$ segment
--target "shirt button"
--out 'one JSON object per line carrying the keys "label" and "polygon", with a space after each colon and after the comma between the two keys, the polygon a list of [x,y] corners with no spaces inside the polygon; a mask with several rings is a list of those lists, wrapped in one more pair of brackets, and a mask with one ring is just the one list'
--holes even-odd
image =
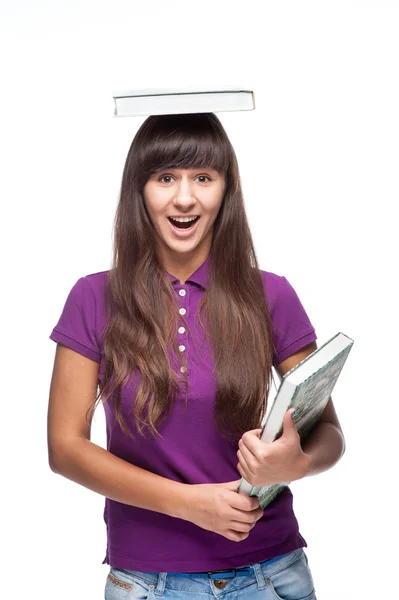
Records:
{"label": "shirt button", "polygon": [[181,345],[178,347],[180,352],[183,352],[185,350],[185,346],[183,345]]}
{"label": "shirt button", "polygon": [[187,369],[185,366],[181,366],[183,367],[180,367],[180,370],[183,374],[184,373],[188,370]]}
{"label": "shirt button", "polygon": [[179,293],[181,296],[185,296],[186,295],[186,291],[184,289],[180,289],[179,292]]}
{"label": "shirt button", "polygon": [[185,328],[183,327],[179,327],[178,331],[179,331],[180,334],[183,334],[185,332]]}
{"label": "shirt button", "polygon": [[186,314],[186,310],[185,308],[181,308],[180,307],[179,312],[181,315],[185,315]]}

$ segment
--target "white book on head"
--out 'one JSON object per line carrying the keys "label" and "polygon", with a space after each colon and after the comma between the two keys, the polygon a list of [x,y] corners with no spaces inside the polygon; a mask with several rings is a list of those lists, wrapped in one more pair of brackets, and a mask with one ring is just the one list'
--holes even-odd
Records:
{"label": "white book on head", "polygon": [[175,88],[154,88],[114,91],[113,96],[115,104],[114,116],[121,117],[168,114],[198,113],[253,110],[255,106],[253,91],[240,86],[222,86],[218,88],[203,88],[199,87]]}

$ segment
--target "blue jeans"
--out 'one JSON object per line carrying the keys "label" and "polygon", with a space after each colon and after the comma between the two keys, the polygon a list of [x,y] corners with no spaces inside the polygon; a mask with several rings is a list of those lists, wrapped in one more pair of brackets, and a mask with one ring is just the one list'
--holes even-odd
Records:
{"label": "blue jeans", "polygon": [[314,585],[305,551],[301,548],[285,555],[276,561],[261,567],[259,563],[251,565],[255,572],[242,576],[223,579],[213,579],[206,576],[189,575],[185,577],[176,576],[172,573],[150,573],[127,570],[110,567],[105,586],[105,600],[155,600],[159,599],[168,600],[210,600],[221,597],[225,600],[316,600]]}

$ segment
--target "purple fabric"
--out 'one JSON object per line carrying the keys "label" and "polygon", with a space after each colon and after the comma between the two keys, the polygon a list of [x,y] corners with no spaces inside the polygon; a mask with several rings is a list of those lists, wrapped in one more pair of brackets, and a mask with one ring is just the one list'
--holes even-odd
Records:
{"label": "purple fabric", "polygon": [[[210,256],[182,286],[173,275],[168,274],[176,291],[180,307],[185,308],[192,335],[177,333],[179,343],[184,345],[188,364],[189,390],[187,407],[185,401],[182,373],[182,393],[167,420],[160,428],[161,438],[144,439],[138,434],[129,417],[131,398],[137,383],[137,374],[123,387],[121,400],[124,418],[136,438],[136,442],[123,433],[115,419],[115,413],[109,401],[104,404],[107,434],[107,450],[128,462],[175,481],[192,484],[225,482],[239,479],[236,453],[239,447],[223,439],[215,427],[213,419],[216,385],[210,350],[203,338],[202,331],[195,318],[198,303],[207,286]],[[292,494],[288,486],[271,503],[246,540],[238,543],[201,528],[187,521],[114,501],[106,497],[104,515],[107,531],[107,548],[104,563],[119,568],[151,572],[189,572],[215,570],[238,567],[264,561],[308,545],[300,533],[292,505]],[[107,270],[80,278],[71,289],[59,319],[50,336],[51,340],[58,342],[99,363],[99,380],[104,376],[102,333],[106,324],[105,298],[104,293]],[[262,271],[267,301],[273,324],[275,352],[273,362],[274,366],[316,339],[315,331],[295,291],[286,278],[267,271]],[[180,295],[178,290],[185,290],[185,295]]]}

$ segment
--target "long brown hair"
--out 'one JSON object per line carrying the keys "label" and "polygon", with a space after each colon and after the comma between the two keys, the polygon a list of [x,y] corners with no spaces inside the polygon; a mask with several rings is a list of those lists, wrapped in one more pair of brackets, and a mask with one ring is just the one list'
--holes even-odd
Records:
{"label": "long brown hair", "polygon": [[108,313],[108,320],[104,333],[105,376],[96,399],[106,400],[115,392],[116,417],[125,434],[132,435],[125,425],[120,406],[121,386],[136,369],[140,373],[140,383],[132,405],[133,420],[142,436],[144,427],[154,436],[159,434],[157,427],[166,419],[179,392],[178,376],[171,366],[167,350],[171,347],[182,365],[186,364],[183,354],[177,351],[176,334],[179,318],[176,294],[161,262],[157,250],[157,235],[147,212],[143,198],[143,188],[149,177],[159,170],[175,168],[212,168],[224,174],[226,183],[224,197],[213,229],[209,282],[198,309],[200,322],[212,345],[217,387],[215,422],[223,437],[240,436],[246,431],[258,427],[266,409],[272,371],[273,351],[272,326],[260,272],[244,206],[238,164],[234,150],[218,117],[212,113],[149,116],[136,133],[126,158],[114,226],[114,247],[112,267],[108,273],[106,290]]}

